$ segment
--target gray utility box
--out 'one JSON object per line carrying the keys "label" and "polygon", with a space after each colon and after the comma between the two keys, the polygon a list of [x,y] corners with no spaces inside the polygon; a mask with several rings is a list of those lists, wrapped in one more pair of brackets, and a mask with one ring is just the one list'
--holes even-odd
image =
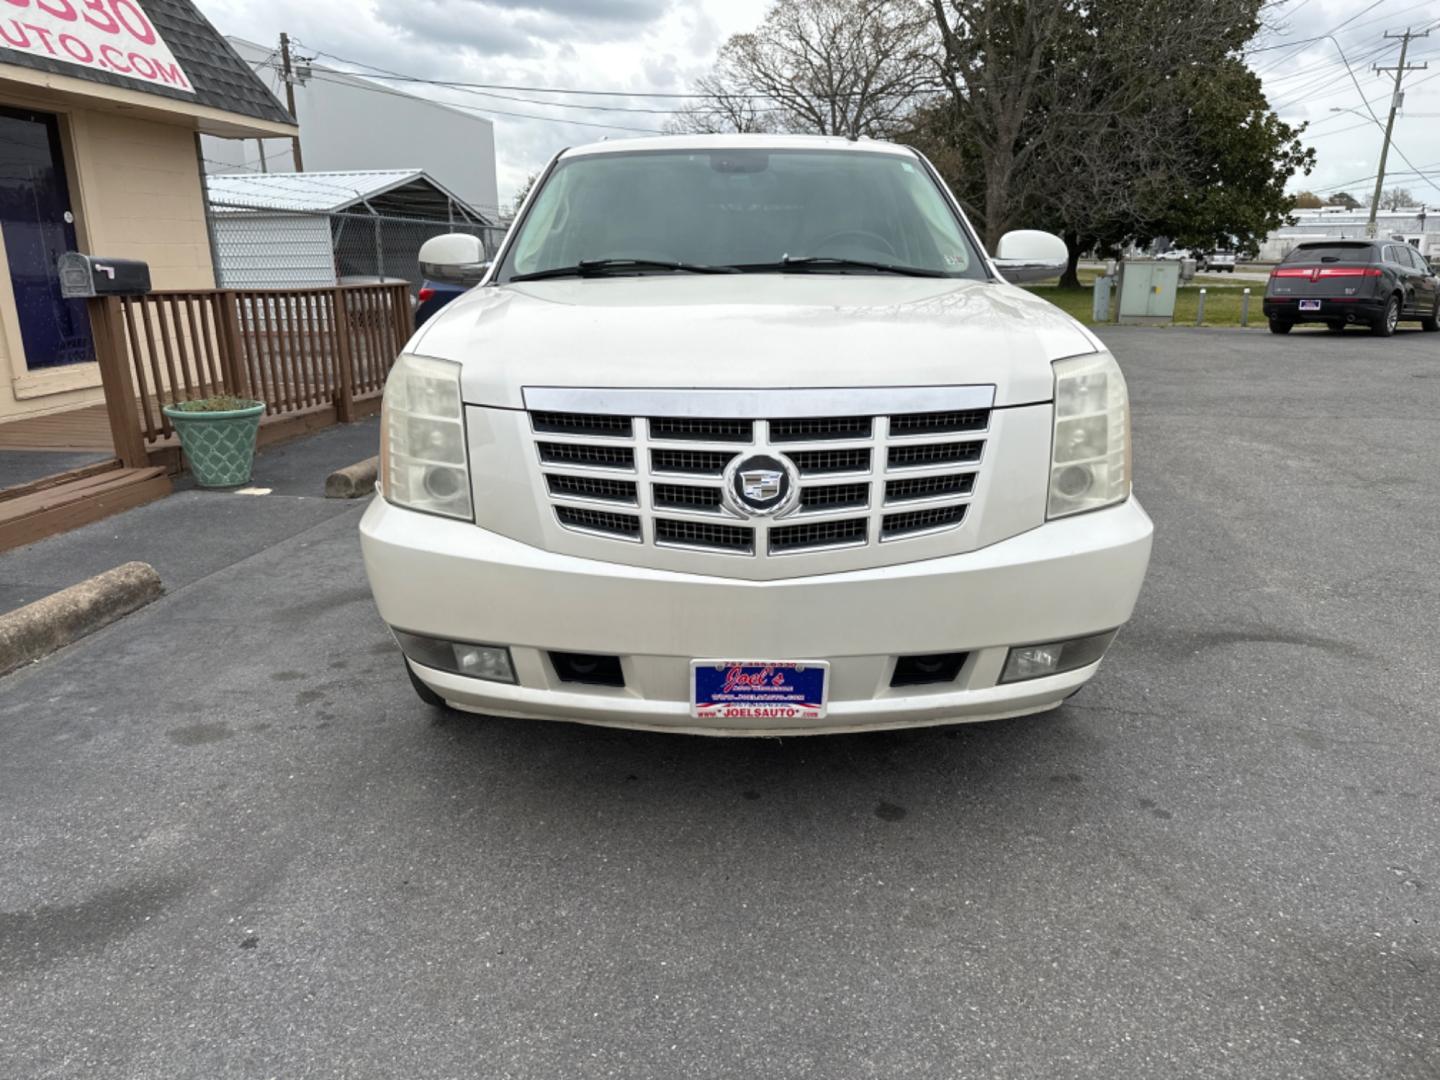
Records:
{"label": "gray utility box", "polygon": [[1121,263],[1119,297],[1118,322],[1134,324],[1167,324],[1173,322],[1181,270],[1180,262],[1176,260],[1127,260]]}
{"label": "gray utility box", "polygon": [[62,296],[66,298],[91,298],[99,296],[144,294],[152,291],[148,263],[136,260],[96,257],[68,251],[58,257],[57,266]]}

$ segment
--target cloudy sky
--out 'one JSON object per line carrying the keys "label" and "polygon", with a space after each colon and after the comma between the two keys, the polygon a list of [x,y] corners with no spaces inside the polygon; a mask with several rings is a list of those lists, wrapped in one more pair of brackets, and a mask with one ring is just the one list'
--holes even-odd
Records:
{"label": "cloudy sky", "polygon": [[[719,44],[730,34],[755,27],[768,0],[314,0],[298,6],[289,0],[197,0],[221,32],[272,44],[283,29],[300,43],[298,51],[339,67],[332,55],[405,75],[521,86],[683,92],[707,69]],[[1319,165],[1309,178],[1297,178],[1292,189],[1367,191],[1372,184],[1383,130],[1367,112],[1366,102],[1383,124],[1391,85],[1370,66],[1395,62],[1400,43],[1383,39],[1384,32],[1435,25],[1430,37],[1413,43],[1410,62],[1431,62],[1429,71],[1412,72],[1387,172],[1420,200],[1440,206],[1440,2],[1429,0],[1286,0],[1256,45],[1251,62],[1263,78],[1271,103],[1287,121],[1311,123],[1306,139],[1317,149]],[[676,102],[644,98],[564,98],[522,91],[498,97],[412,86],[408,89],[484,111],[494,119],[500,193],[503,201],[557,149],[603,136],[633,134],[620,129],[656,130],[667,118],[661,112],[587,110],[537,103],[543,100],[608,105],[618,110],[664,109]]]}
{"label": "cloudy sky", "polygon": [[1440,2],[1427,0],[1288,0],[1275,18],[1276,26],[1256,40],[1251,65],[1261,75],[1271,106],[1289,123],[1309,122],[1304,138],[1317,152],[1317,167],[1311,176],[1295,178],[1291,189],[1310,189],[1325,196],[1340,188],[1357,194],[1372,192],[1394,74],[1377,75],[1372,66],[1395,66],[1401,42],[1384,38],[1385,34],[1433,27],[1429,37],[1412,41],[1406,63],[1430,67],[1406,74],[1404,104],[1395,124],[1385,187],[1405,187],[1421,202],[1440,207]]}
{"label": "cloudy sky", "polygon": [[[753,28],[761,19],[769,0],[314,0],[298,5],[289,0],[197,0],[198,5],[222,33],[273,45],[283,29],[299,42],[296,52],[310,56],[325,53],[407,75],[493,84],[611,90],[685,92],[709,67],[719,45],[731,34]],[[499,190],[503,202],[558,149],[604,137],[621,137],[657,131],[668,117],[664,113],[584,109],[537,103],[542,100],[646,110],[674,107],[677,101],[619,97],[579,99],[533,93],[496,91],[504,97],[412,86],[403,89],[481,111],[494,120]],[[317,61],[344,68],[328,55]]]}

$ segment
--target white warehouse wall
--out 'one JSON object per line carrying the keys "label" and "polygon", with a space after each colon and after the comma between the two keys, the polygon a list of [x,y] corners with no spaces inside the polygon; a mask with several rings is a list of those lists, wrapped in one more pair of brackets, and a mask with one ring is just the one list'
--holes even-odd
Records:
{"label": "white warehouse wall", "polygon": [[[295,89],[303,162],[309,171],[336,171],[362,169],[420,169],[475,208],[491,215],[498,209],[493,123],[483,117],[391,89],[379,84],[313,65],[310,79]],[[260,150],[258,140],[231,140],[201,136],[207,172],[260,170]],[[269,172],[294,172],[290,139],[264,140],[264,154]],[[272,59],[274,50],[235,38],[228,39],[243,58],[257,65]],[[261,66],[256,72],[284,102],[284,88],[275,67]]]}

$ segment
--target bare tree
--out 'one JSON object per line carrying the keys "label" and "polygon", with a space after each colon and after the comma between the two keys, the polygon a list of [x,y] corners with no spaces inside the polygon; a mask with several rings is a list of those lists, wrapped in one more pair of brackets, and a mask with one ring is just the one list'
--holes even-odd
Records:
{"label": "bare tree", "polygon": [[681,134],[758,133],[775,130],[772,111],[755,95],[745,90],[734,89],[720,78],[718,74],[710,74],[697,81],[695,90],[706,97],[687,105],[664,125],[666,132]]}
{"label": "bare tree", "polygon": [[708,99],[678,115],[669,127],[684,131],[791,131],[854,136],[888,134],[900,127],[921,96],[938,86],[928,14],[920,0],[777,0],[755,32],[733,36],[721,47],[714,72],[698,85]]}
{"label": "bare tree", "polygon": [[[1408,189],[1400,187],[1383,190],[1378,207],[1383,210],[1394,211],[1415,206],[1419,203]],[[1372,196],[1366,195],[1362,204],[1368,207],[1373,200]]]}

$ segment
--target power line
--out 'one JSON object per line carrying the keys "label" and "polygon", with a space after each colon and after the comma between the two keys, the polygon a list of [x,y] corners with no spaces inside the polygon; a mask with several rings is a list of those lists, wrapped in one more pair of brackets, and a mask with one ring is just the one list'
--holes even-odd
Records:
{"label": "power line", "polygon": [[[1326,186],[1311,188],[1312,193],[1319,194],[1329,193],[1350,188],[1356,185],[1366,183],[1375,179],[1377,174],[1368,174],[1368,175],[1356,178],[1343,182]],[[1390,172],[1391,177],[1406,177],[1418,174],[1403,170]],[[1436,161],[1425,166],[1426,169],[1440,168],[1440,161]]]}
{"label": "power line", "polygon": [[[1290,44],[1297,47],[1315,41],[1323,40],[1380,5],[1385,0],[1376,0],[1371,5],[1333,27],[1323,34]],[[1278,48],[1282,46],[1274,46]]]}
{"label": "power line", "polygon": [[[434,79],[402,74],[370,64],[306,46],[318,56],[370,70],[354,73],[369,78],[471,90],[496,90],[564,95],[645,98],[672,100],[709,101],[725,100],[732,101],[748,100],[775,101],[772,96],[759,93],[666,92],[637,90],[607,90],[549,87]],[[881,94],[868,90],[839,91],[826,95],[836,97],[915,97],[914,93],[907,91],[893,91]],[[559,103],[537,102],[547,104]]]}
{"label": "power line", "polygon": [[1318,139],[1326,138],[1364,128],[1370,128],[1372,125],[1369,120],[1364,120],[1360,123],[1347,127],[1333,130],[1321,133],[1318,135],[1310,135],[1306,133],[1306,137],[1309,142]]}
{"label": "power line", "polygon": [[[575,109],[594,112],[611,112],[669,116],[676,114],[679,110],[672,108],[656,108],[603,104],[583,104],[564,101],[554,101],[474,89],[442,83],[434,83],[439,87],[472,94],[480,97],[555,108]],[[372,79],[411,77],[388,74],[373,74],[369,71],[359,72],[347,72],[325,67],[311,68],[312,78],[316,71],[353,78]],[[757,108],[755,112],[783,112],[778,108]]]}
{"label": "power line", "polygon": [[[1388,23],[1393,25],[1398,17],[1412,11],[1433,7],[1433,0],[1422,0],[1418,3],[1348,27],[1347,36],[1352,36],[1367,27]],[[1377,6],[1374,4],[1327,31],[1289,44],[1295,47],[1325,40]],[[1285,75],[1277,76],[1269,81],[1273,82],[1290,80],[1326,68],[1333,69],[1338,66],[1333,59],[1314,64],[1307,65]],[[1256,74],[1265,75],[1284,66],[1292,57],[1285,56],[1278,58],[1268,66],[1257,70]],[[1287,46],[1277,45],[1264,48],[1283,48]],[[1386,46],[1382,43],[1377,51],[1383,51]]]}
{"label": "power line", "polygon": [[[1320,126],[1329,123],[1338,122],[1344,118],[1336,114],[1314,121],[1310,126],[1311,131]],[[1409,85],[1412,91],[1417,87],[1440,77],[1440,71],[1421,79],[1416,80]],[[1384,99],[1386,95],[1382,94],[1365,100],[1364,104],[1369,105]],[[1428,114],[1410,114],[1404,118],[1411,119],[1421,118]]]}
{"label": "power line", "polygon": [[[576,119],[510,111],[448,101],[435,102],[433,98],[428,100],[447,107],[489,115],[538,120],[598,129],[646,134],[664,134],[663,129],[649,128],[585,121]],[[354,82],[333,78],[326,78],[323,73],[326,69],[312,70],[311,79],[354,87]],[[362,87],[369,92],[383,93],[414,100],[414,96],[382,86]],[[347,73],[335,71],[330,74],[343,75]]]}

